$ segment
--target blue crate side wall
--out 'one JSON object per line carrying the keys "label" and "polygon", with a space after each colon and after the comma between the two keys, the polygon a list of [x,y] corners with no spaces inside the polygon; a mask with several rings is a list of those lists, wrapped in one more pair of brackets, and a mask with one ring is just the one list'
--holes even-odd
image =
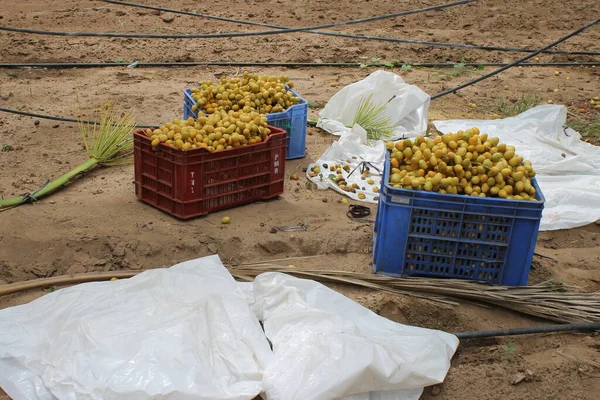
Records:
{"label": "blue crate side wall", "polygon": [[[439,272],[439,276],[462,277],[453,274],[475,274],[475,279],[487,276],[487,281],[509,285],[526,285],[535,245],[545,199],[535,180],[532,182],[537,191],[538,202],[519,201],[472,197],[395,189],[385,183],[389,181],[389,154],[388,152],[374,231],[373,264],[374,272],[398,276],[415,274],[404,270],[407,254],[408,241],[410,237],[425,247],[441,241],[446,252],[454,244],[454,251],[449,251],[447,264],[452,264],[449,268],[433,269]],[[460,214],[460,222],[452,228],[453,237],[437,236],[427,230],[426,235],[411,233],[411,220],[416,209],[430,213],[450,212],[455,215]],[[464,253],[468,249],[468,258],[475,254],[479,258],[465,265],[454,265],[457,258],[457,247]],[[426,260],[434,259],[431,248],[424,249]],[[439,221],[428,219],[429,227],[439,225]],[[478,236],[472,239],[464,239],[465,235]],[[503,222],[498,226],[493,225],[496,219]],[[429,276],[437,276],[429,271],[423,274]],[[439,264],[440,257],[439,251],[435,256]],[[502,268],[497,269],[501,260]]]}

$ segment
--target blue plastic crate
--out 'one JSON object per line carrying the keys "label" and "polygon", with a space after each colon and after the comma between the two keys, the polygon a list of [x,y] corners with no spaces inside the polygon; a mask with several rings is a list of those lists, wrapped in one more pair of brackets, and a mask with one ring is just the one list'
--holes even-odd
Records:
{"label": "blue plastic crate", "polygon": [[467,279],[511,286],[526,286],[545,200],[536,181],[532,178],[532,183],[536,189],[536,202],[446,194],[394,188],[389,185],[390,164],[388,151],[385,167],[374,232],[374,254],[373,271],[377,273],[393,276],[423,276]]}
{"label": "blue plastic crate", "polygon": [[[282,112],[267,114],[268,125],[287,130],[287,146],[286,159],[292,159],[303,158],[306,153],[306,133],[307,125],[308,105],[307,101],[292,89],[287,89],[292,91],[296,97],[300,97],[301,101]],[[196,103],[191,94],[191,89],[187,88],[184,92],[183,117],[185,120],[189,117],[197,118],[199,112],[195,112],[191,109]]]}

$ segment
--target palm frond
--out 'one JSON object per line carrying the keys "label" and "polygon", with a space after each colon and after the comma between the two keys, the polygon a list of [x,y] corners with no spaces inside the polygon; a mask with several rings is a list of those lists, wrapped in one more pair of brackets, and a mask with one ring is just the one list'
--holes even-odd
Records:
{"label": "palm frond", "polygon": [[102,110],[99,124],[88,124],[81,121],[79,124],[84,143],[89,156],[97,160],[99,164],[107,166],[112,166],[125,164],[131,162],[133,155],[133,134],[136,124],[135,119],[131,113],[125,113],[121,115],[114,111],[108,103]]}
{"label": "palm frond", "polygon": [[600,292],[587,293],[578,291],[579,288],[575,287],[545,283],[523,287],[492,286],[488,284],[474,281],[447,279],[423,278],[399,278],[343,271],[290,269],[291,268],[266,262],[262,264],[242,265],[228,268],[233,276],[254,277],[265,272],[283,272],[297,277],[332,283],[342,283],[425,299],[448,305],[453,303],[451,299],[457,299],[493,305],[532,316],[563,323],[588,322],[600,322]]}
{"label": "palm frond", "polygon": [[[250,281],[259,274],[267,272],[282,272],[301,278],[311,279],[325,283],[340,283],[378,291],[410,296],[435,302],[445,307],[450,307],[457,304],[456,300],[492,305],[529,315],[563,323],[590,322],[600,322],[600,292],[581,292],[580,288],[548,282],[525,287],[492,286],[486,283],[463,280],[424,278],[397,278],[378,275],[319,269],[299,269],[273,264],[274,260],[265,262],[228,266],[229,271],[234,277],[246,281]],[[107,280],[113,278],[128,278],[136,275],[142,271],[114,271],[52,277],[4,285],[0,285],[0,296],[43,287],[68,285],[85,282]]]}
{"label": "palm frond", "polygon": [[385,113],[386,107],[386,103],[380,104],[376,104],[372,99],[372,95],[370,95],[366,98],[362,98],[360,102],[358,110],[353,122],[352,125],[359,124],[367,133],[368,140],[384,140],[388,139],[393,135],[395,125],[391,122],[391,118]]}
{"label": "palm frond", "polygon": [[31,195],[22,195],[0,201],[0,209],[18,206],[27,202],[35,201],[61,188],[80,175],[100,165],[107,166],[113,166],[125,164],[131,162],[133,158],[133,132],[136,126],[135,119],[131,113],[119,114],[113,111],[109,103],[102,109],[99,124],[89,124],[79,120],[79,124],[84,144],[89,156],[87,160],[73,169],[48,183]]}

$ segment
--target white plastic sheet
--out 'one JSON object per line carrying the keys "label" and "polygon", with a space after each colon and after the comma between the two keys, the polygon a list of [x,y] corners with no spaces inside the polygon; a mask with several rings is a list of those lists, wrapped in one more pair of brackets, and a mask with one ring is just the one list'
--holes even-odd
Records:
{"label": "white plastic sheet", "polygon": [[[385,157],[385,145],[383,141],[367,144],[366,133],[360,126],[354,126],[351,131],[342,133],[340,139],[332,144],[315,163],[310,164],[306,171],[307,178],[317,185],[319,189],[332,189],[355,200],[377,204],[379,194],[374,189],[380,187]],[[356,183],[359,188],[355,193],[343,191],[330,177],[330,175],[337,176],[336,172],[324,167],[324,165],[330,166],[337,165],[350,167],[349,171],[342,169],[341,173],[349,185]],[[369,162],[365,165],[371,169],[369,178],[374,182],[369,184],[367,178],[362,175],[359,167],[362,162]],[[311,178],[310,173],[312,168],[318,165],[321,169],[321,173]],[[359,193],[365,194],[364,200],[358,197]]]}
{"label": "white plastic sheet", "polygon": [[[28,304],[0,311],[0,385],[14,400],[141,400],[160,399],[187,400],[252,399],[259,394],[269,400],[418,400],[424,386],[443,382],[458,342],[455,336],[442,332],[401,325],[376,315],[358,304],[318,283],[277,273],[260,274],[253,284],[236,283],[216,255],[179,264],[168,269],[146,271],[131,279],[112,282],[82,284],[48,294]],[[261,329],[258,318],[264,319],[266,334]],[[273,342],[274,354],[270,348],[267,337]]]}
{"label": "white plastic sheet", "polygon": [[416,86],[405,83],[401,77],[391,72],[380,70],[373,73],[366,78],[343,88],[330,99],[324,108],[320,111],[317,126],[336,135],[350,131],[361,101],[372,94],[372,101],[376,104],[386,104],[385,113],[396,127],[393,139],[409,135],[421,135],[427,130],[427,118],[430,101],[430,96]]}
{"label": "white plastic sheet", "polygon": [[[329,147],[316,163],[310,165],[306,176],[321,189],[332,189],[355,200],[377,204],[379,194],[372,189],[380,187],[381,177],[378,171],[383,172],[385,153],[385,144],[381,141],[369,141],[365,130],[358,125],[351,126],[362,100],[370,96],[375,104],[386,104],[385,114],[395,126],[395,133],[389,140],[418,136],[425,133],[427,128],[427,118],[430,101],[430,96],[416,86],[407,84],[400,76],[390,72],[379,70],[360,81],[347,86],[334,95],[319,114],[318,127],[341,137]],[[348,192],[341,189],[328,177],[332,172],[323,169],[321,176],[310,177],[311,166],[327,164],[350,165],[351,171],[362,162],[368,162],[372,165],[370,178],[375,182],[370,183],[358,173],[349,174],[347,170],[341,172],[349,185],[359,185],[355,192]],[[363,193],[364,199],[358,196]]]}
{"label": "white plastic sheet", "polygon": [[279,273],[263,273],[256,278],[253,286],[254,312],[263,322],[266,335],[273,345],[274,357],[264,372],[264,385],[269,400],[326,400],[342,398],[346,400],[417,400],[424,387],[442,382],[450,366],[450,360],[458,345],[458,339],[449,333],[402,325],[381,317],[344,296],[315,281],[300,279]]}
{"label": "white plastic sheet", "polygon": [[549,230],[566,229],[585,225],[600,219],[600,147],[583,142],[579,134],[571,129],[564,129],[567,111],[564,106],[554,105],[542,105],[529,110],[515,117],[496,120],[465,120],[435,121],[434,124],[439,131],[446,133],[475,126],[492,136],[498,136],[502,142],[515,146],[517,152],[525,158],[530,160],[537,173],[536,179],[546,200],[540,230]]}
{"label": "white plastic sheet", "polygon": [[237,288],[236,283],[216,255],[179,264],[168,269],[146,271],[131,279],[110,282],[82,284],[46,295],[31,303],[0,311],[0,386],[15,400],[87,399],[91,400],[192,399],[253,399],[263,389],[262,372],[273,354],[259,323],[251,311],[245,295]]}

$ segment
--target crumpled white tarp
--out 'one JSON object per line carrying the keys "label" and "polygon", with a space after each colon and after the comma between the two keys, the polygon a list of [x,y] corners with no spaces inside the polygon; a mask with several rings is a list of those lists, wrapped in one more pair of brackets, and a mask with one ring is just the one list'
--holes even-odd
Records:
{"label": "crumpled white tarp", "polygon": [[[237,284],[216,255],[178,264],[168,269],[148,270],[128,280],[82,284],[48,294],[28,304],[0,310],[0,385],[14,400],[139,400],[162,399],[185,400],[252,399],[259,394],[269,400],[417,400],[424,386],[443,382],[458,342],[455,336],[442,332],[401,325],[378,316],[349,299],[315,282],[277,273],[260,274],[253,284]],[[262,331],[257,317],[264,319],[266,334]],[[270,349],[267,337],[273,342],[274,352]]]}
{"label": "crumpled white tarp", "polygon": [[[354,126],[350,131],[342,133],[340,139],[332,144],[315,163],[310,164],[306,173],[307,178],[317,185],[321,190],[330,188],[357,201],[372,203],[377,203],[379,194],[372,189],[381,187],[381,178],[383,171],[386,149],[383,141],[368,144],[365,131],[359,126]],[[347,192],[339,188],[338,184],[330,178],[330,175],[337,176],[336,172],[324,167],[330,165],[351,166],[349,171],[342,169],[341,173],[349,185],[356,183],[359,187],[356,193]],[[371,185],[362,175],[359,167],[361,162],[369,162],[365,165],[371,169],[369,179],[374,180]],[[310,174],[312,167],[321,166],[321,173],[311,178]],[[365,199],[360,199],[358,196],[359,192],[365,194]]]}
{"label": "crumpled white tarp", "polygon": [[450,366],[450,361],[458,345],[458,339],[453,335],[443,332],[402,325],[379,316],[359,304],[315,281],[295,278],[281,273],[263,273],[256,278],[253,286],[254,312],[264,325],[265,332],[273,346],[274,358],[264,372],[264,386],[269,400],[327,400],[341,398],[348,400],[403,400],[418,399],[424,387],[442,382]]}
{"label": "crumpled white tarp", "polygon": [[344,132],[349,132],[362,100],[370,96],[374,104],[387,104],[385,114],[395,126],[395,135],[390,139],[397,139],[404,136],[424,134],[427,128],[430,96],[422,90],[416,86],[408,84],[399,76],[391,72],[378,70],[362,80],[346,86],[333,96],[319,113],[319,120],[316,126],[336,135],[340,135]]}
{"label": "crumpled white tarp", "polygon": [[[405,83],[401,77],[391,72],[379,70],[362,80],[346,86],[333,96],[319,114],[318,127],[341,137],[326,150],[316,163],[310,165],[307,171],[307,178],[316,184],[321,189],[332,189],[355,200],[377,204],[379,194],[373,188],[379,189],[383,170],[385,155],[385,143],[381,141],[369,141],[365,130],[358,125],[351,126],[358,110],[361,101],[369,96],[376,105],[386,103],[385,114],[395,126],[395,133],[389,140],[418,136],[426,133],[430,96],[416,86]],[[316,165],[349,164],[352,172],[362,161],[370,162],[372,184],[368,184],[358,171],[349,176],[348,171],[341,171],[349,185],[356,184],[360,187],[354,193],[345,191],[339,188],[328,176],[336,173],[324,169],[321,176],[310,177],[311,167]],[[366,198],[360,199],[359,193],[364,194]]]}
{"label": "crumpled white tarp", "polygon": [[440,131],[444,133],[475,127],[490,135],[499,137],[501,142],[515,146],[517,153],[525,158],[530,160],[537,174],[536,179],[546,200],[539,230],[549,230],[566,229],[585,225],[600,219],[600,147],[583,142],[578,132],[562,128],[566,122],[567,108],[559,105],[542,105],[531,109],[515,117],[495,120],[461,120],[435,121],[434,125]]}
{"label": "crumpled white tarp", "polygon": [[161,398],[177,400],[252,399],[263,390],[262,373],[272,354],[259,322],[250,310],[247,300],[217,255],[179,264],[167,269],[149,270],[130,279],[107,282],[82,284],[48,294],[26,305],[0,310],[0,385],[14,400],[96,400],[136,400]]}

